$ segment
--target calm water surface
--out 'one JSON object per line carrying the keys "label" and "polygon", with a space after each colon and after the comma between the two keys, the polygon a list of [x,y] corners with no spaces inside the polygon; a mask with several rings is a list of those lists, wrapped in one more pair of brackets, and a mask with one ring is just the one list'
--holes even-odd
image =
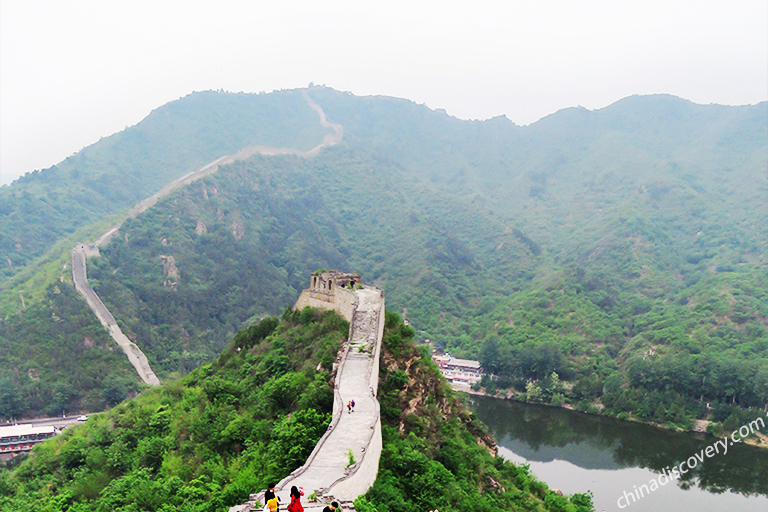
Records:
{"label": "calm water surface", "polygon": [[480,396],[471,396],[468,400],[478,417],[489,427],[499,446],[499,453],[512,462],[529,464],[533,473],[551,487],[560,489],[567,494],[592,490],[597,511],[658,512],[768,512],[768,451],[744,445],[729,446],[727,454],[706,458],[682,479],[667,483],[628,506],[621,500],[622,509],[617,502],[627,492],[660,477],[663,468],[675,466],[715,442],[716,438],[704,434],[674,433],[648,426],[588,415],[562,409],[520,403]]}

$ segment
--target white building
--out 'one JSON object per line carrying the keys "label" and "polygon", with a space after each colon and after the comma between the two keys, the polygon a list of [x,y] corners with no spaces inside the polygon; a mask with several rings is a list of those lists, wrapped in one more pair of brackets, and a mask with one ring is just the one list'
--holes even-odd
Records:
{"label": "white building", "polygon": [[54,426],[14,425],[10,426],[0,426],[0,453],[16,453],[30,451],[34,445],[46,439],[53,437],[56,433]]}
{"label": "white building", "polygon": [[454,358],[448,354],[444,356],[433,356],[433,360],[440,368],[441,372],[447,380],[453,384],[459,384],[469,386],[481,380],[482,374],[482,369],[479,361]]}

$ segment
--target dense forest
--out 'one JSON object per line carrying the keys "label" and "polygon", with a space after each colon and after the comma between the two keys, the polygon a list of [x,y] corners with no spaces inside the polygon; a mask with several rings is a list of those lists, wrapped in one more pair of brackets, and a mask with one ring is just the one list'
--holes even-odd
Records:
{"label": "dense forest", "polygon": [[[302,464],[328,426],[333,400],[331,368],[348,331],[348,323],[334,313],[306,309],[302,311],[286,311],[281,322],[272,316],[237,334],[218,358],[182,378],[147,391],[36,447],[30,456],[11,470],[0,470],[0,510],[60,512],[130,510],[185,511],[218,511],[247,500],[249,494],[283,477]],[[383,428],[385,443],[380,473],[372,489],[355,503],[360,510],[385,512],[402,508],[454,510],[497,510],[589,512],[593,509],[588,493],[563,498],[535,479],[526,469],[492,456],[487,447],[494,444],[483,428],[460,404],[428,356],[417,351],[411,339],[413,332],[397,315],[388,312],[382,363],[382,410],[387,422]],[[409,412],[403,403],[419,403]]]}
{"label": "dense forest", "polygon": [[[128,335],[142,347],[160,378],[186,373],[216,356],[235,332],[293,303],[311,271],[321,267],[361,271],[365,280],[385,290],[390,307],[403,312],[418,337],[457,356],[477,357],[494,376],[483,383],[488,390],[509,389],[521,398],[688,427],[696,417],[731,425],[768,404],[768,277],[765,250],[768,245],[768,103],[745,107],[701,106],[670,96],[629,97],[601,110],[567,109],[522,128],[502,117],[484,121],[463,121],[405,100],[357,96],[315,86],[307,91],[332,121],[344,125],[344,142],[312,159],[256,157],[224,167],[214,175],[178,191],[123,227],[99,258],[89,259],[89,277]],[[64,263],[57,259],[50,283],[37,286],[38,301],[27,308],[26,316],[61,297],[50,292],[52,285],[69,286]],[[31,325],[21,337],[4,334],[18,313],[7,316],[0,334],[11,355],[42,338]],[[29,389],[26,362],[20,360],[12,373],[0,369],[3,378],[20,390]],[[189,96],[184,104],[242,100],[242,95]],[[231,121],[207,113],[211,126]],[[18,289],[8,296],[18,303]]]}
{"label": "dense forest", "polygon": [[83,306],[83,301],[71,286],[60,283],[49,287],[43,302],[0,324],[0,418],[4,421],[38,415],[52,416],[71,415],[84,411],[95,411],[116,405],[130,395],[135,395],[141,386],[132,367],[126,363],[126,356],[112,340],[93,314]]}

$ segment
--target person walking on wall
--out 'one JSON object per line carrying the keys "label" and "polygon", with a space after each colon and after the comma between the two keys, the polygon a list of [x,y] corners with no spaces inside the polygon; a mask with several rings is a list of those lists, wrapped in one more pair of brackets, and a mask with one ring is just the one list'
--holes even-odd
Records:
{"label": "person walking on wall", "polygon": [[355,402],[353,398],[350,402],[352,411],[354,411],[355,406]]}
{"label": "person walking on wall", "polygon": [[324,507],[323,512],[333,512],[337,510],[338,510],[339,506],[338,502],[334,501],[328,506]]}
{"label": "person walking on wall", "polygon": [[270,483],[266,492],[264,496],[265,504],[265,511],[268,510],[274,512],[278,509],[279,499],[276,495],[274,491],[275,484]]}
{"label": "person walking on wall", "polygon": [[304,493],[300,489],[292,485],[290,493],[290,502],[286,509],[290,512],[303,512],[304,509],[301,503],[300,498]]}
{"label": "person walking on wall", "polygon": [[350,400],[347,405],[348,409],[348,413],[350,413],[351,415],[352,409],[352,403]]}
{"label": "person walking on wall", "polygon": [[275,496],[270,499],[266,501],[266,504],[263,512],[277,512],[278,510],[278,498]]}

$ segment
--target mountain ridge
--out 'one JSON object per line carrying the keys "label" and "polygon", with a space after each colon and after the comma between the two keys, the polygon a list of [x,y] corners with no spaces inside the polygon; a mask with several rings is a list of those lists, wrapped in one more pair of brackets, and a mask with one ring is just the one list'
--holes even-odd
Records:
{"label": "mountain ridge", "polygon": [[[593,372],[603,384],[620,365],[620,379],[629,379],[627,363],[650,347],[689,361],[723,343],[722,356],[745,365],[744,350],[756,354],[747,370],[762,376],[765,298],[756,292],[765,272],[766,223],[761,215],[766,174],[765,141],[760,139],[766,106],[714,108],[672,98],[634,98],[605,112],[566,112],[536,127],[520,127],[508,120],[462,121],[406,100],[361,98],[325,88],[308,90],[332,122],[344,124],[345,140],[309,164],[285,155],[268,161],[260,157],[229,165],[210,178],[178,191],[123,227],[120,235],[89,268],[97,289],[129,334],[169,374],[189,371],[211,357],[231,333],[288,304],[307,272],[323,266],[356,269],[385,291],[395,307],[405,309],[420,338],[437,340],[458,354],[479,357],[489,338],[498,337],[504,361],[514,361],[518,345],[557,346],[556,370],[574,383]],[[673,129],[659,116],[634,106],[672,102],[700,116],[677,116]],[[173,255],[180,277],[175,291],[162,287],[168,278],[161,261]],[[687,332],[667,336],[659,311],[673,318],[686,318]],[[759,388],[738,390],[749,404],[760,398]],[[573,114],[591,119],[589,127],[565,122]],[[528,372],[512,365],[507,385]],[[695,392],[679,388],[675,400],[689,400]],[[724,298],[703,310],[708,294]],[[698,413],[690,401],[682,418]],[[16,377],[17,386],[29,385]]]}

